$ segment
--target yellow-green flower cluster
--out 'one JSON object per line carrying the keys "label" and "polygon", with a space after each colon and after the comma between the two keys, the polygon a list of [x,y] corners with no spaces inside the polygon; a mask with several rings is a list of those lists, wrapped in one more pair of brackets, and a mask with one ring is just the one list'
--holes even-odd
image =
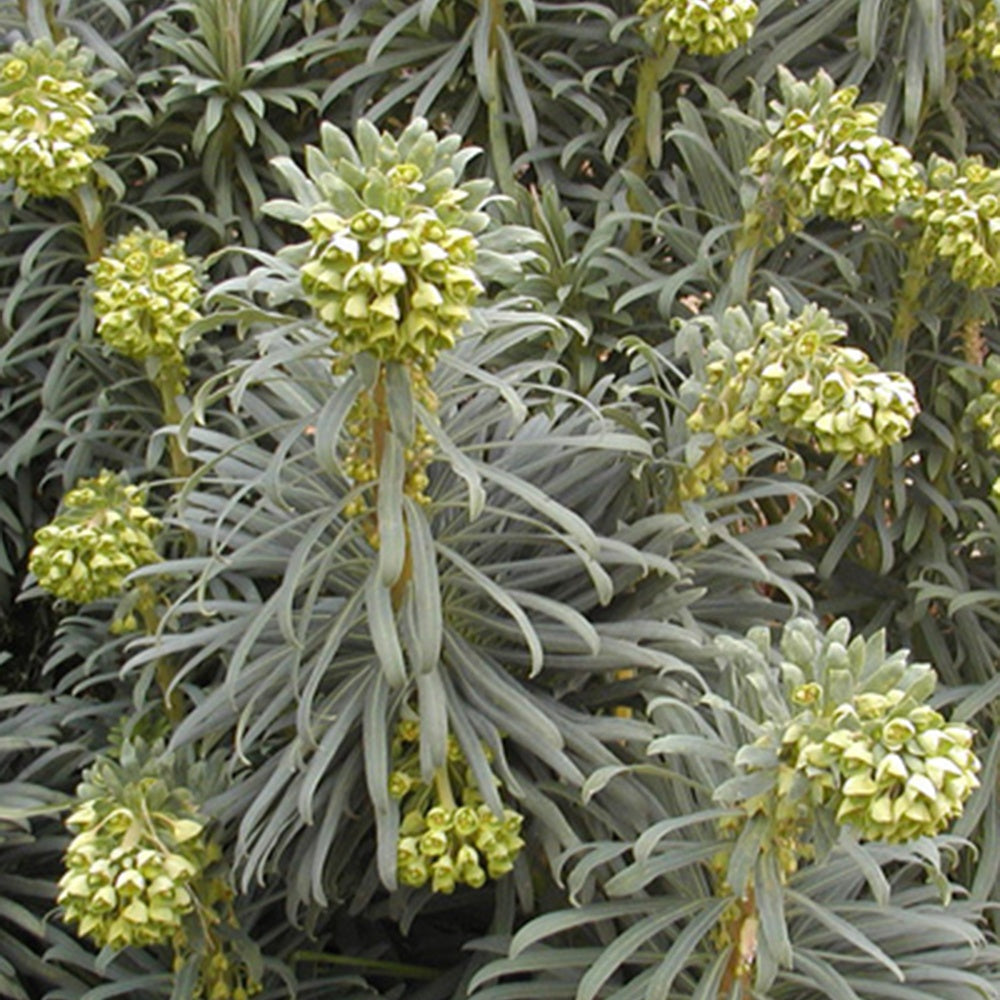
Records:
{"label": "yellow-green flower cluster", "polygon": [[1000,20],[994,0],[983,0],[979,4],[971,24],[957,33],[955,39],[960,50],[960,71],[965,78],[974,76],[976,62],[982,62],[995,71],[1000,69]]}
{"label": "yellow-green flower cluster", "polygon": [[753,35],[758,9],[753,0],[644,0],[637,13],[646,19],[645,30],[650,41],[657,49],[669,44],[677,44],[681,49],[696,55],[717,56],[733,50],[745,44]]}
{"label": "yellow-green flower cluster", "polygon": [[461,150],[458,135],[439,139],[422,119],[413,121],[397,139],[362,120],[356,128],[355,141],[328,123],[322,129],[323,157],[314,149],[309,168],[321,198],[304,223],[313,244],[301,271],[303,289],[320,318],[332,332],[334,349],[346,356],[368,351],[381,361],[396,361],[423,368],[431,368],[439,351],[452,347],[482,286],[476,273],[477,233],[487,225],[487,217],[477,208],[490,187],[487,182],[459,180],[469,152]]}
{"label": "yellow-green flower cluster", "polygon": [[967,423],[984,434],[989,449],[1000,452],[1000,356],[991,355],[985,359],[985,374],[989,379],[986,389],[975,397],[966,408],[964,416]]}
{"label": "yellow-green flower cluster", "polygon": [[201,316],[195,307],[201,295],[195,262],[186,255],[183,241],[172,241],[165,232],[137,227],[115,241],[91,268],[95,282],[94,302],[98,333],[106,343],[121,354],[138,361],[154,358],[166,367],[185,371],[184,356],[191,342],[186,339],[187,331]]}
{"label": "yellow-green flower cluster", "polygon": [[693,349],[709,358],[704,370],[686,383],[681,394],[692,400],[687,426],[693,433],[712,435],[703,452],[712,458],[713,469],[722,464],[712,449],[715,442],[743,439],[763,431],[794,439],[806,439],[823,452],[852,458],[877,454],[909,434],[919,408],[913,384],[902,374],[880,371],[863,351],[840,344],[848,329],[823,309],[810,303],[795,317],[779,292],[772,291],[769,303],[754,303],[750,313],[738,306],[726,311],[721,321],[699,316],[699,335]]}
{"label": "yellow-green flower cluster", "polygon": [[239,933],[232,902],[234,894],[217,844],[210,839],[184,775],[195,774],[195,785],[204,782],[207,773],[201,763],[192,771],[179,766],[176,758],[164,757],[159,748],[138,740],[120,744],[117,759],[101,759],[89,769],[77,791],[78,805],[65,822],[75,836],[66,850],[58,900],[66,922],[77,925],[77,933],[116,950],[130,946],[168,945],[173,951],[174,972],[194,962],[198,978],[187,994],[194,1000],[245,1000],[262,989],[254,961],[232,946]]}
{"label": "yellow-green flower cluster", "polygon": [[763,185],[758,206],[751,210],[747,225],[760,225],[769,214],[766,202],[781,203],[784,218],[761,236],[773,242],[798,229],[809,217],[819,214],[846,221],[887,216],[897,211],[905,201],[919,196],[922,186],[919,169],[908,149],[877,133],[884,107],[875,103],[855,106],[859,91],[855,86],[836,90],[832,79],[822,70],[807,84],[782,71],[780,78],[784,102],[772,104],[778,116],[769,126],[770,138],[750,156],[749,171]]}
{"label": "yellow-green flower cluster", "polygon": [[29,569],[37,578],[40,585],[58,597],[80,604],[117,595],[122,591],[127,576],[137,568],[160,561],[152,540],[162,525],[144,506],[144,494],[140,487],[124,484],[116,474],[104,470],[95,479],[82,479],[64,497],[61,511],[53,521],[35,532],[35,544],[29,556]]}
{"label": "yellow-green flower cluster", "polygon": [[449,736],[447,763],[430,785],[421,780],[419,759],[419,728],[416,723],[405,721],[399,725],[393,745],[396,768],[390,778],[390,793],[402,802],[404,811],[397,851],[399,880],[404,886],[421,887],[429,882],[432,891],[448,894],[461,884],[480,889],[489,878],[498,879],[513,869],[514,860],[525,843],[519,836],[524,816],[508,808],[499,817],[483,801],[457,740]]}
{"label": "yellow-green flower cluster", "polygon": [[[217,855],[217,849],[206,840],[204,823],[198,819],[185,789],[169,789],[155,778],[148,777],[135,784],[127,784],[113,793],[108,790],[82,802],[66,821],[75,836],[67,849],[58,899],[67,921],[78,924],[78,934],[115,949],[171,942],[181,931],[182,919],[195,909],[194,884]],[[91,779],[91,784],[103,784],[100,773]]]}
{"label": "yellow-green flower cluster", "polygon": [[941,832],[962,813],[965,801],[978,784],[979,761],[972,749],[973,731],[962,723],[949,723],[926,703],[936,679],[928,666],[908,664],[905,651],[886,656],[883,632],[866,641],[861,635],[850,641],[850,626],[843,618],[824,632],[808,619],[796,619],[785,627],[780,649],[786,658],[781,666],[787,699],[792,713],[780,735],[780,759],[806,779],[811,805],[830,809],[836,822],[854,825],[864,839],[898,843]]}
{"label": "yellow-green flower cluster", "polygon": [[927,189],[914,211],[914,221],[922,227],[921,250],[927,258],[941,258],[950,265],[952,279],[973,289],[1000,286],[1000,169],[987,168],[980,157],[969,157],[957,163],[934,156],[929,164]]}
{"label": "yellow-green flower cluster", "polygon": [[97,130],[95,117],[104,107],[94,89],[95,83],[88,75],[91,55],[77,52],[77,40],[68,39],[55,46],[46,40],[15,43],[11,51],[0,56],[0,180],[11,179],[28,194],[43,197],[65,196],[87,181],[94,162],[105,154],[106,148],[91,142]]}
{"label": "yellow-green flower cluster", "polygon": [[940,832],[962,813],[965,800],[978,785],[979,762],[972,750],[973,731],[963,724],[947,724],[941,715],[926,705],[900,710],[906,692],[894,688],[884,694],[865,692],[836,708],[832,717],[836,728],[820,743],[808,743],[800,749],[799,764],[820,780],[830,782],[835,795],[836,821],[857,827],[865,839],[889,842],[903,842]]}

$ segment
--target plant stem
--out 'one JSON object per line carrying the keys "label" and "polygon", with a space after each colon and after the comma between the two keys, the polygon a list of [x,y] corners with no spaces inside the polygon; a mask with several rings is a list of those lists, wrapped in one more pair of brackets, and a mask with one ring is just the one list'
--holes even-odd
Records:
{"label": "plant stem", "polygon": [[[179,691],[170,689],[176,675],[176,667],[166,658],[160,657],[156,663],[155,674],[157,683],[163,696],[166,715],[172,726],[177,726],[184,717],[183,699]],[[159,619],[155,610],[155,594],[147,588],[148,592],[143,594],[137,605],[146,633],[151,636],[155,635],[159,625]]]}
{"label": "plant stem", "polygon": [[439,802],[445,809],[452,810],[456,809],[456,803],[447,770],[447,766],[443,766],[436,770],[434,778],[434,784],[438,797]]}
{"label": "plant stem", "polygon": [[[380,476],[383,463],[386,435],[392,433],[386,396],[387,386],[384,366],[379,372],[373,391],[373,398],[375,413],[371,425],[371,440],[374,465]],[[391,591],[392,604],[395,611],[400,609],[405,593],[405,589],[412,575],[412,561],[408,530],[406,536],[406,545],[403,566],[399,576],[392,586]],[[375,502],[377,510],[378,496],[378,483],[375,487]]]}
{"label": "plant stem", "polygon": [[73,191],[68,197],[78,216],[85,249],[89,262],[95,262],[102,256],[106,243],[106,237],[102,207],[98,201],[99,211],[94,219],[89,219],[83,199],[78,191]]}
{"label": "plant stem", "polygon": [[489,92],[486,100],[489,140],[489,155],[492,160],[499,188],[506,196],[514,196],[517,186],[513,171],[509,142],[503,119],[502,91],[500,83],[500,36],[505,29],[504,0],[482,0],[479,15],[489,17],[489,44],[488,48]]}
{"label": "plant stem", "polygon": [[[183,376],[173,368],[164,370],[155,382],[160,394],[164,423],[172,425],[179,424],[183,415],[177,403],[177,396],[183,392],[184,386]],[[183,452],[177,433],[171,433],[169,440],[169,449],[172,472],[175,478],[182,480],[190,477],[193,472],[193,465],[190,458]]]}
{"label": "plant stem", "polygon": [[888,362],[902,369],[905,360],[908,341],[918,324],[919,301],[926,275],[926,265],[920,251],[919,243],[914,241],[910,245],[902,275],[902,281],[897,297]]}
{"label": "plant stem", "polygon": [[[648,122],[653,113],[662,115],[658,102],[654,109],[654,96],[658,97],[660,85],[673,69],[679,55],[679,47],[672,42],[661,52],[655,52],[642,58],[639,65],[637,84],[633,107],[633,118],[625,167],[641,181],[647,178],[651,152],[648,140]],[[639,219],[631,222],[624,249],[632,255],[641,248],[642,228]],[[628,195],[628,205],[633,212],[638,212],[641,207],[634,192],[630,191]]]}
{"label": "plant stem", "polygon": [[402,978],[432,981],[438,979],[442,974],[441,970],[410,964],[353,956],[303,950],[294,952],[292,956],[292,962],[312,962],[357,968],[365,970],[374,975],[380,974],[397,976]]}

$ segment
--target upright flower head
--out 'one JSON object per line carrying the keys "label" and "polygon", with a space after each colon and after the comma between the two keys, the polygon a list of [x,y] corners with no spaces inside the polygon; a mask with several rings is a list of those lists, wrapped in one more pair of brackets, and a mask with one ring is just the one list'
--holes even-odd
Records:
{"label": "upright flower head", "polygon": [[122,780],[115,763],[106,760],[93,767],[83,788],[85,796],[66,822],[75,835],[65,854],[66,871],[60,881],[59,901],[67,921],[78,924],[80,934],[116,949],[128,946],[167,943],[180,932],[182,919],[195,909],[194,886],[219,851],[206,841],[203,822],[196,816],[189,793],[184,789],[172,789],[152,775],[134,781]]}
{"label": "upright flower head", "polygon": [[738,803],[750,816],[767,811],[795,817],[802,836],[817,825],[815,813],[823,810],[834,823],[854,826],[863,839],[897,844],[941,832],[962,813],[965,802],[977,786],[981,765],[972,748],[974,732],[963,723],[949,722],[927,704],[937,680],[929,665],[909,662],[907,651],[886,652],[884,632],[852,638],[848,619],[840,619],[824,630],[813,620],[796,617],[784,626],[780,640],[780,663],[775,671],[770,646],[770,631],[764,628],[752,630],[746,641],[726,641],[726,655],[740,661],[739,670],[756,674],[753,687],[769,710],[753,753],[744,755],[746,760],[765,760],[764,750],[772,751],[773,783],[763,792]]}
{"label": "upright flower head", "polygon": [[921,190],[920,174],[909,150],[877,132],[884,107],[877,104],[855,105],[859,92],[855,86],[836,90],[832,79],[822,70],[808,83],[796,80],[787,70],[780,73],[783,100],[772,105],[778,116],[769,125],[770,138],[750,157],[749,170],[762,184],[762,197],[783,203],[785,219],[773,232],[763,234],[773,241],[785,231],[794,231],[815,214],[847,221],[887,216],[898,210],[903,201],[918,196]]}
{"label": "upright flower head", "polygon": [[198,974],[183,995],[195,1000],[247,1000],[262,989],[256,962],[247,962],[248,951],[233,947],[242,937],[232,904],[234,893],[219,845],[209,837],[207,819],[200,814],[195,791],[204,796],[212,779],[202,765],[164,754],[162,746],[124,741],[115,758],[101,758],[89,768],[77,790],[77,805],[65,823],[74,836],[65,853],[58,899],[65,920],[98,945],[116,950],[130,946],[166,945],[173,950],[175,971],[196,960]]}
{"label": "upright flower head", "polygon": [[164,231],[136,228],[115,241],[91,268],[95,284],[94,300],[98,334],[113,348],[124,355],[138,361],[154,358],[166,366],[186,371],[184,358],[190,342],[186,335],[191,325],[201,317],[195,306],[201,295],[194,261],[187,256],[182,241],[171,241]]}
{"label": "upright flower head", "polygon": [[46,40],[16,43],[11,51],[0,56],[0,180],[11,179],[28,194],[44,197],[65,196],[87,181],[93,162],[103,156],[107,149],[91,141],[97,130],[95,116],[104,108],[88,72],[91,59],[90,53],[78,52],[76,39],[68,39],[55,46]]}
{"label": "upright flower head", "polygon": [[126,576],[139,567],[160,561],[152,540],[162,523],[143,506],[144,498],[142,488],[124,484],[117,475],[105,470],[97,478],[81,480],[64,496],[61,513],[49,524],[37,530],[28,568],[37,578],[40,585],[58,597],[81,604],[118,595],[122,590]]}
{"label": "upright flower head", "polygon": [[302,285],[311,304],[333,335],[333,347],[344,356],[367,351],[382,361],[395,361],[430,369],[438,353],[453,345],[482,287],[475,271],[477,236],[489,220],[478,208],[489,189],[489,181],[460,181],[465,164],[477,151],[461,148],[461,139],[453,134],[440,140],[422,119],[413,121],[397,139],[363,120],[357,124],[354,140],[328,123],[321,130],[322,150],[311,150],[307,162],[319,199],[303,222],[313,243],[302,269]]}
{"label": "upright flower head", "polygon": [[979,0],[972,22],[965,28],[958,32],[955,39],[960,49],[960,72],[967,77],[972,77],[976,70],[975,63],[980,62],[994,71],[1000,70],[1000,20],[994,0]]}
{"label": "upright flower head", "polygon": [[[769,303],[754,303],[749,313],[741,307],[730,308],[720,319],[702,316],[694,327],[706,330],[691,345],[691,353],[709,359],[702,374],[694,375],[681,391],[691,398],[692,408],[686,424],[696,434],[712,434],[713,443],[744,439],[764,431],[790,440],[807,440],[821,451],[849,458],[875,455],[908,435],[919,409],[914,385],[901,373],[880,371],[864,351],[840,344],[848,328],[819,306],[809,305],[795,316],[782,296],[773,289]],[[720,449],[709,447],[704,454],[711,457],[713,470],[720,462]]]}
{"label": "upright flower head", "polygon": [[746,43],[753,34],[758,9],[753,0],[644,0],[639,9],[639,15],[647,18],[646,31],[651,43],[658,48],[668,44],[674,44],[695,55],[717,56],[730,51]]}
{"label": "upright flower head", "polygon": [[973,289],[1000,286],[1000,169],[990,169],[977,155],[956,163],[934,156],[929,164],[927,189],[918,203],[913,219],[922,227],[921,249],[928,258],[939,257],[950,265],[952,279]]}

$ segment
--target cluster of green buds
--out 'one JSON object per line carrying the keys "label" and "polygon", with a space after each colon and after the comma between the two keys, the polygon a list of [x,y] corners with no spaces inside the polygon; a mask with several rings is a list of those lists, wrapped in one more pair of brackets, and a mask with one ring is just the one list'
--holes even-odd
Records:
{"label": "cluster of green buds", "polygon": [[17,186],[30,195],[45,197],[66,196],[88,180],[93,165],[107,150],[92,141],[97,129],[95,118],[103,109],[103,103],[95,91],[99,79],[88,76],[92,55],[86,51],[78,52],[76,39],[67,39],[57,45],[45,40],[15,43],[12,50],[0,56],[0,180],[13,180]]}
{"label": "cluster of green buds", "polygon": [[164,231],[136,228],[116,240],[91,267],[95,282],[94,302],[98,333],[109,346],[125,356],[138,361],[155,360],[163,368],[186,375],[184,359],[190,344],[188,330],[201,316],[195,307],[201,295],[196,264],[187,255],[182,241],[172,241]]}
{"label": "cluster of green buds", "polygon": [[971,24],[957,33],[955,40],[960,51],[959,70],[963,76],[970,78],[974,76],[976,63],[982,63],[994,70],[1000,70],[1000,13],[997,9],[995,0],[980,0],[975,11]]}
{"label": "cluster of green buds", "polygon": [[478,208],[491,187],[489,181],[461,181],[462,169],[476,150],[463,149],[457,134],[439,139],[423,119],[415,119],[397,139],[362,119],[356,126],[355,141],[328,122],[321,129],[322,151],[311,149],[306,160],[320,199],[303,222],[313,244],[301,271],[302,286],[317,315],[334,334],[333,348],[344,357],[367,351],[382,362],[395,361],[429,370],[440,351],[453,346],[482,286],[476,272],[477,234],[486,227],[489,218]]}
{"label": "cluster of green buds", "polygon": [[[897,212],[904,203],[920,196],[923,188],[919,170],[909,150],[877,132],[884,108],[877,104],[855,105],[859,92],[855,86],[837,90],[831,77],[821,69],[810,82],[800,81],[783,68],[778,72],[783,101],[771,103],[777,117],[768,124],[769,139],[750,156],[749,171],[761,185],[758,202],[749,213],[744,227],[771,243],[800,228],[807,219],[816,214],[846,221],[884,217]],[[783,218],[773,221],[775,203],[781,206]]]}
{"label": "cluster of green buds", "polygon": [[58,899],[67,921],[77,924],[79,934],[114,949],[172,942],[182,933],[182,919],[193,912],[196,905],[196,883],[218,855],[218,848],[206,839],[204,822],[198,818],[187,789],[169,788],[162,780],[149,776],[135,782],[121,782],[112,762],[95,765],[81,789],[83,800],[65,822],[75,835],[66,852]]}
{"label": "cluster of green buds", "polygon": [[512,870],[514,862],[525,842],[519,836],[524,817],[513,809],[506,809],[499,816],[483,801],[459,744],[453,736],[448,737],[447,762],[429,784],[421,777],[419,757],[419,725],[405,719],[398,725],[393,744],[395,769],[390,777],[390,793],[402,802],[403,814],[397,851],[399,882],[410,887],[421,887],[429,882],[432,891],[449,894],[460,884],[480,889],[489,878],[498,879]]}
{"label": "cluster of green buds", "polygon": [[950,264],[952,279],[973,289],[1000,286],[1000,169],[987,168],[980,157],[969,157],[957,163],[935,156],[929,161],[927,187],[914,212],[914,220],[922,229],[920,249],[925,258],[940,258]]}
{"label": "cluster of green buds", "polygon": [[682,387],[681,396],[691,409],[686,423],[710,464],[704,477],[699,474],[703,486],[717,483],[722,462],[716,443],[743,440],[760,432],[809,441],[822,452],[852,458],[875,455],[909,434],[919,408],[913,384],[903,374],[880,371],[863,351],[840,344],[848,328],[820,307],[810,303],[796,316],[778,290],[772,290],[769,303],[755,302],[750,309],[731,307],[720,319],[702,315],[681,328],[677,343],[699,369]]}
{"label": "cluster of green buds", "polygon": [[60,598],[80,604],[121,594],[127,576],[137,568],[160,561],[152,540],[163,525],[144,507],[144,492],[140,487],[124,484],[116,474],[103,470],[96,478],[80,480],[64,497],[61,511],[52,522],[35,531],[35,544],[29,556],[29,569],[37,578],[39,585]]}
{"label": "cluster of green buds", "polygon": [[662,49],[671,43],[694,55],[716,56],[729,52],[747,43],[753,34],[758,11],[757,5],[751,0],[643,0],[637,13],[646,19],[645,30],[648,39],[655,49]]}
{"label": "cluster of green buds", "polygon": [[[884,632],[852,638],[849,620],[841,618],[824,631],[812,619],[798,618],[785,625],[780,642],[780,676],[784,702],[755,745],[776,749],[778,760],[776,787],[780,797],[789,799],[788,808],[826,810],[836,823],[855,826],[863,839],[897,844],[941,832],[962,813],[965,802],[977,785],[980,763],[972,749],[973,731],[963,723],[949,723],[927,704],[937,682],[933,671],[927,664],[910,664],[905,649],[887,655]],[[764,656],[770,653],[770,630],[753,630],[749,638]]]}

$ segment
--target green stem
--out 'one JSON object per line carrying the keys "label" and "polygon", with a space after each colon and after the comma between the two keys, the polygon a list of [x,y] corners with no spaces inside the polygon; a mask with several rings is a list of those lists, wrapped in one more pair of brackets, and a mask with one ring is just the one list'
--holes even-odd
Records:
{"label": "green stem", "polygon": [[[163,696],[166,716],[171,725],[176,727],[184,717],[183,699],[179,691],[171,690],[171,686],[176,676],[176,667],[166,658],[161,657],[156,661],[155,674],[157,683]],[[155,635],[160,623],[155,608],[155,595],[150,591],[148,595],[141,597],[137,605],[146,633],[151,636]]]}
{"label": "green stem", "polygon": [[[65,38],[65,33],[57,20],[54,5],[54,0],[45,0],[43,7],[45,20],[47,26],[53,42],[57,44]],[[22,17],[26,22],[30,21],[28,10],[28,0],[19,0],[18,6]]]}
{"label": "green stem", "polygon": [[357,968],[368,971],[373,974],[393,975],[402,978],[435,981],[442,975],[442,970],[422,966],[375,959],[302,950],[294,952],[292,956],[292,962],[311,962]]}
{"label": "green stem", "polygon": [[83,198],[78,191],[73,191],[68,197],[78,216],[85,249],[89,262],[96,262],[103,253],[106,243],[106,236],[103,215],[100,203],[96,218],[89,218]]}
{"label": "green stem", "polygon": [[[166,424],[179,425],[183,415],[177,402],[177,397],[184,391],[184,382],[183,375],[173,368],[165,368],[155,382],[160,394],[163,417]],[[184,452],[177,434],[173,432],[169,439],[169,449],[172,473],[176,479],[183,480],[189,478],[193,472],[193,465],[190,458]]]}
{"label": "green stem", "polygon": [[926,264],[920,251],[920,244],[915,240],[910,246],[902,275],[902,281],[897,297],[890,350],[887,360],[889,364],[903,370],[909,338],[918,326],[919,304],[921,293],[926,277]]}
{"label": "green stem", "polygon": [[[655,52],[640,60],[633,110],[633,119],[629,139],[628,153],[625,167],[641,181],[646,180],[650,163],[649,133],[648,126],[651,114],[661,114],[659,106],[654,107],[654,97],[659,95],[660,84],[668,76],[675,66],[680,50],[676,43],[669,43],[662,52]],[[642,229],[639,219],[631,223],[624,247],[628,253],[636,253],[641,245]],[[633,212],[639,212],[641,207],[634,192],[630,191],[628,195],[628,205]]]}
{"label": "green stem", "polygon": [[243,62],[242,39],[240,24],[240,6],[244,0],[224,0],[222,12],[222,34],[224,45],[224,63],[223,70],[227,80],[230,96],[238,97],[242,81]]}
{"label": "green stem", "polygon": [[457,806],[447,771],[447,767],[443,766],[435,771],[434,782],[434,786],[438,796],[438,801],[445,809],[454,810]]}
{"label": "green stem", "polygon": [[486,102],[490,146],[489,151],[500,190],[506,195],[513,197],[517,188],[512,166],[512,159],[509,142],[503,119],[502,89],[500,82],[500,37],[506,28],[504,0],[484,0],[481,4],[481,16],[489,17],[489,95]]}

